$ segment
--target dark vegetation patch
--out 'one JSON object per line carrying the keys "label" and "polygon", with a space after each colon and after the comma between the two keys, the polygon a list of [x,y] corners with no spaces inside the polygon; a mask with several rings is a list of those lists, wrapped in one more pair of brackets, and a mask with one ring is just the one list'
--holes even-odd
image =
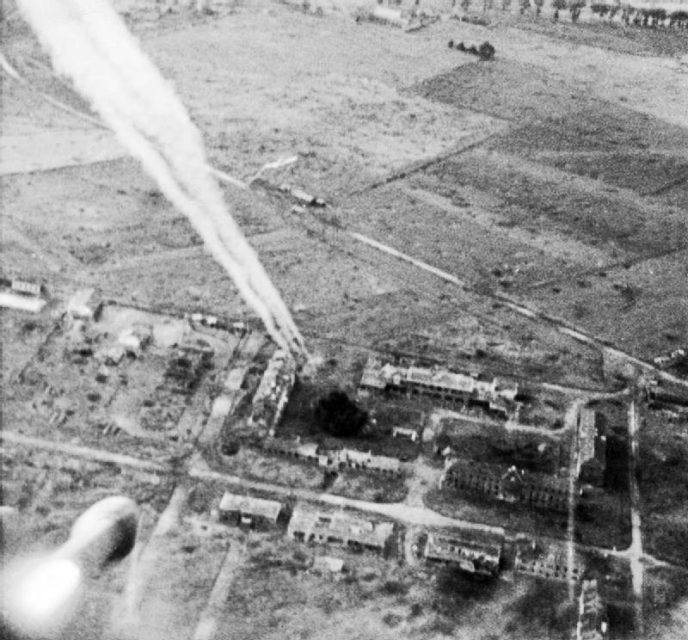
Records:
{"label": "dark vegetation patch", "polygon": [[489,148],[534,158],[538,152],[585,152],[604,151],[622,154],[626,150],[648,150],[648,158],[652,149],[682,149],[688,145],[688,131],[681,127],[671,124],[647,114],[637,112],[612,103],[600,101],[597,105],[569,109],[562,113],[545,117],[541,121],[530,123],[518,128],[514,128],[490,142]]}
{"label": "dark vegetation patch", "polygon": [[573,93],[564,81],[550,76],[545,69],[533,65],[498,59],[488,64],[474,63],[462,65],[453,70],[426,80],[415,86],[413,90],[428,99],[458,107],[476,110],[516,122],[535,121],[569,111],[573,107],[581,107],[591,101],[584,93]]}
{"label": "dark vegetation patch", "polygon": [[539,630],[547,629],[558,634],[574,628],[576,619],[576,604],[568,602],[568,588],[566,584],[551,581],[535,579],[525,593],[508,606],[507,610],[510,615],[510,619],[506,629],[511,632],[520,632],[522,637],[537,637]]}
{"label": "dark vegetation patch", "polygon": [[688,39],[682,29],[657,28],[658,29],[627,26],[618,22],[610,22],[605,19],[596,19],[590,22],[582,23],[558,22],[555,26],[548,20],[533,20],[527,16],[517,21],[516,26],[521,29],[555,37],[557,41],[564,40],[580,45],[602,48],[621,53],[673,57],[688,52]]}
{"label": "dark vegetation patch", "polygon": [[319,427],[328,433],[336,437],[351,437],[359,434],[368,421],[368,413],[360,408],[345,392],[338,390],[333,390],[318,400],[314,410],[314,420]]}
{"label": "dark vegetation patch", "polygon": [[652,195],[685,178],[688,180],[688,161],[680,157],[657,153],[629,154],[621,152],[602,155],[581,156],[577,155],[568,156],[564,155],[552,160],[552,165],[556,168],[583,176],[593,178],[614,186],[637,191],[642,195]]}
{"label": "dark vegetation patch", "polygon": [[678,211],[667,211],[661,215],[608,194],[594,192],[584,187],[554,179],[537,177],[520,169],[516,163],[506,165],[494,156],[468,153],[439,163],[428,170],[428,174],[437,180],[436,192],[452,200],[461,190],[461,185],[468,185],[501,200],[500,214],[505,224],[539,232],[548,228],[594,246],[605,248],[618,247],[633,254],[644,256],[658,255],[688,246],[688,230],[684,216]]}
{"label": "dark vegetation patch", "polygon": [[669,422],[661,412],[646,412],[640,435],[638,478],[642,500],[643,522],[646,545],[650,552],[662,558],[688,566],[688,481],[688,446],[683,438],[686,422]]}
{"label": "dark vegetation patch", "polygon": [[459,621],[466,612],[475,606],[491,601],[500,593],[510,587],[501,583],[496,579],[488,578],[471,574],[454,567],[447,566],[440,569],[436,578],[436,593],[431,605],[432,610],[440,617],[450,622]]}

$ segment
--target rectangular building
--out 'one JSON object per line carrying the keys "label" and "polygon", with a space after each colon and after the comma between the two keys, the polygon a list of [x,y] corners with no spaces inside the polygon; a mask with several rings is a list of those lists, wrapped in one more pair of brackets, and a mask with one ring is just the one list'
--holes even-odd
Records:
{"label": "rectangular building", "polygon": [[329,512],[321,511],[301,505],[297,505],[293,512],[288,528],[288,535],[295,540],[308,543],[323,544],[332,544],[355,549],[364,549],[385,555],[389,553],[394,542],[394,523],[373,521],[361,516],[347,511]]}
{"label": "rectangular building", "polygon": [[366,364],[358,388],[366,393],[373,392],[399,393],[409,396],[420,395],[444,401],[474,403],[479,404],[492,411],[506,417],[513,411],[518,388],[516,384],[501,378],[484,380],[477,376],[455,372],[439,367],[430,368],[413,366],[405,367],[382,362],[378,357],[371,357]]}
{"label": "rectangular building", "polygon": [[276,525],[282,509],[282,504],[276,501],[234,494],[227,491],[222,497],[219,507],[220,516],[223,521],[239,526],[255,529],[267,529]]}
{"label": "rectangular building", "polygon": [[538,508],[561,512],[567,512],[570,497],[568,479],[540,473],[527,472],[514,467],[478,462],[459,458],[445,471],[441,483],[442,488],[449,488],[468,493],[480,494],[500,501],[512,503],[522,503]]}
{"label": "rectangular building", "polygon": [[272,436],[281,418],[296,380],[296,364],[291,355],[281,350],[277,350],[270,359],[265,371],[253,398],[251,415],[249,419],[249,425],[254,426]]}
{"label": "rectangular building", "polygon": [[504,537],[484,532],[458,530],[428,533],[426,542],[423,551],[423,556],[427,562],[454,565],[467,572],[489,576],[496,576],[499,570],[502,553]]}
{"label": "rectangular building", "polygon": [[527,548],[522,548],[517,551],[515,558],[514,568],[516,572],[527,574],[535,577],[568,582],[578,582],[582,577],[585,570],[585,566],[582,559],[578,553],[574,553],[572,563],[570,560],[568,550],[564,545],[552,545],[543,549],[535,545]]}

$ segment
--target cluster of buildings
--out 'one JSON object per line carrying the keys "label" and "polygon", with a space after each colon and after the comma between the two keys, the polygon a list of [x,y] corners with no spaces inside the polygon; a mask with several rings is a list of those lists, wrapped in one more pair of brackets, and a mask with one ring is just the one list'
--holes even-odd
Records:
{"label": "cluster of buildings", "polygon": [[[559,439],[540,443],[535,451],[554,458],[546,461],[555,469],[546,473],[521,469],[514,465],[478,461],[465,458],[447,457],[446,462],[447,466],[442,478],[441,487],[481,496],[504,502],[523,504],[540,509],[565,513],[569,507],[571,486],[568,474],[563,474],[562,469],[567,470],[565,458],[570,459],[571,447],[575,447],[575,468],[576,492],[581,485],[601,486],[604,480],[607,453],[605,429],[603,417],[591,408],[582,408],[579,414],[576,430],[562,435]],[[520,444],[522,449],[532,436],[526,433],[521,436],[509,433],[489,441],[492,447],[503,450],[504,438],[515,439],[513,446]],[[560,468],[556,461],[564,462],[564,466]]]}
{"label": "cluster of buildings", "polygon": [[367,471],[390,477],[398,477],[402,474],[400,461],[396,458],[385,456],[373,455],[370,451],[366,452],[351,449],[327,450],[323,449],[316,443],[302,443],[299,438],[292,441],[268,437],[263,442],[263,449],[268,452],[303,462],[317,465],[328,470],[340,471],[346,469]]}
{"label": "cluster of buildings", "polygon": [[[226,492],[219,503],[219,517],[222,522],[250,529],[264,530],[276,527],[288,517],[287,534],[293,540],[309,544],[329,545],[355,550],[369,551],[386,557],[394,556],[399,548],[400,528],[394,523],[389,521],[373,520],[360,513],[346,510],[330,511],[319,509],[312,505],[297,504],[289,517],[280,501],[241,495]],[[455,529],[449,530],[428,530],[418,554],[429,564],[452,565],[474,574],[493,577],[499,573],[504,548],[504,534]]]}
{"label": "cluster of buildings", "polygon": [[277,350],[270,359],[256,391],[253,397],[251,414],[248,422],[249,426],[257,428],[260,433],[274,436],[275,430],[281,418],[296,380],[296,364],[291,355],[282,350]]}
{"label": "cluster of buildings", "polygon": [[391,393],[402,394],[409,397],[416,396],[424,396],[444,402],[481,405],[487,410],[507,419],[516,409],[517,384],[502,378],[495,378],[484,380],[477,376],[454,372],[438,367],[427,368],[414,366],[401,366],[382,362],[379,358],[371,357],[366,364],[359,385],[359,390],[362,394],[375,393]]}

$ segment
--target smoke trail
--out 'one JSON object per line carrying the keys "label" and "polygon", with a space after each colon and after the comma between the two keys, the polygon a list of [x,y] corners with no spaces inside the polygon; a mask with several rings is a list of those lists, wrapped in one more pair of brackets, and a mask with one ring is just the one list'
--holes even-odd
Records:
{"label": "smoke trail", "polygon": [[172,203],[186,215],[213,256],[229,275],[248,304],[253,307],[278,345],[294,354],[305,355],[304,342],[284,302],[236,223],[225,208],[221,192],[208,167],[200,134],[171,87],[141,50],[118,15],[106,0],[17,0],[20,10],[52,57],[55,68],[72,79],[77,89],[89,100],[125,146],[143,165]]}

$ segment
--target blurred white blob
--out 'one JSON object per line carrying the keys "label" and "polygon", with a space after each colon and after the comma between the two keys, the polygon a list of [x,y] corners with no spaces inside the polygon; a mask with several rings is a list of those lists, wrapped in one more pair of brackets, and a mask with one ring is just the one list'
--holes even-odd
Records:
{"label": "blurred white blob", "polygon": [[123,496],[112,496],[95,503],[75,521],[67,541],[52,553],[13,562],[3,574],[1,582],[3,617],[6,624],[22,637],[35,638],[56,638],[73,618],[82,600],[84,583],[87,576],[96,574],[110,562],[125,557],[134,546],[139,518],[139,507],[131,500]]}
{"label": "blurred white blob", "polygon": [[248,304],[253,307],[278,345],[297,356],[306,355],[305,345],[288,309],[238,226],[225,207],[222,195],[207,163],[201,137],[172,88],[140,48],[119,16],[106,0],[17,0],[20,10],[50,54],[57,71],[70,77],[78,91],[87,98],[117,135],[119,140],[140,162],[172,203],[185,214],[213,256],[229,275]]}
{"label": "blurred white blob", "polygon": [[82,571],[72,559],[51,556],[18,564],[3,577],[3,601],[4,615],[10,626],[19,634],[33,638],[46,638],[55,637],[70,620],[79,602],[82,583]]}

